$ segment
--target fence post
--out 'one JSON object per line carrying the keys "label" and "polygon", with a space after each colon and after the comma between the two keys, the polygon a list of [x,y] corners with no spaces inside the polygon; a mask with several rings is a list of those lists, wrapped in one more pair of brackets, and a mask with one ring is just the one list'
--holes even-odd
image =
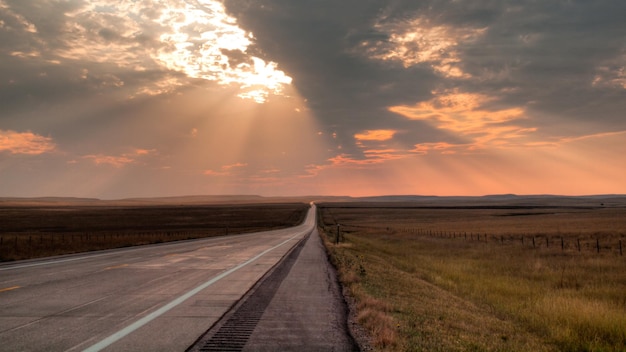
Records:
{"label": "fence post", "polygon": [[580,238],[577,238],[577,247],[579,252],[581,251],[580,240]]}
{"label": "fence post", "polygon": [[533,247],[534,249],[536,247],[535,242],[535,237],[533,235],[532,239]]}
{"label": "fence post", "polygon": [[596,241],[597,253],[601,252],[600,251],[599,238],[596,238]]}
{"label": "fence post", "polygon": [[564,240],[562,236],[561,235],[560,241],[561,239],[561,247],[563,251],[564,249]]}
{"label": "fence post", "polygon": [[621,256],[623,255],[622,250],[622,241],[620,238],[619,243],[620,256]]}

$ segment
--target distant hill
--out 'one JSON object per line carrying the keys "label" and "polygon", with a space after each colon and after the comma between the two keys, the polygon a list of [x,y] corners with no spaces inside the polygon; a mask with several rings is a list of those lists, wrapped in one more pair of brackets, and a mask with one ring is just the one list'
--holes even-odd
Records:
{"label": "distant hill", "polygon": [[343,201],[350,201],[354,198],[349,197],[321,196],[270,197],[255,195],[195,195],[193,196],[151,197],[143,197],[112,200],[105,200],[94,198],[60,197],[33,197],[29,198],[11,197],[0,197],[0,206],[141,206],[164,205],[190,205],[213,204],[252,204],[275,203],[308,203],[312,201],[324,202]]}
{"label": "distant hill", "polygon": [[500,195],[472,196],[445,196],[397,195],[362,197],[336,196],[305,196],[283,197],[268,197],[256,195],[201,195],[187,196],[130,198],[114,200],[103,200],[95,198],[55,197],[36,197],[30,198],[8,197],[0,197],[0,206],[136,206],[169,205],[231,204],[249,204],[307,202],[336,202],[373,204],[374,203],[389,203],[395,206],[560,206],[621,207],[626,206],[626,195],[611,194],[607,195],[566,196],[554,195],[526,195],[502,194]]}
{"label": "distant hill", "polygon": [[66,197],[31,197],[27,198],[15,197],[0,197],[0,205],[25,205],[23,206],[31,205],[35,206],[46,205],[88,205],[97,203],[102,201],[96,198],[88,198]]}
{"label": "distant hill", "polygon": [[503,194],[501,195],[471,196],[421,196],[417,195],[413,196],[408,195],[386,196],[368,197],[354,198],[354,201],[406,203],[423,206],[472,206],[493,205],[504,206],[508,205],[515,206],[620,206],[626,206],[626,195],[611,194],[607,195],[565,196],[557,195],[525,195]]}

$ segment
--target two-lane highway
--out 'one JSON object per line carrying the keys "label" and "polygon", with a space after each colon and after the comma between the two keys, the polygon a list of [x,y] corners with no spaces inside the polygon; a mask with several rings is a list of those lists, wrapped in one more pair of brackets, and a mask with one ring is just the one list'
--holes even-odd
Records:
{"label": "two-lane highway", "polygon": [[293,228],[243,235],[226,236],[199,240],[130,248],[0,265],[0,350],[23,351],[117,350],[122,351],[183,351],[188,347],[236,302],[299,241],[312,231],[315,221],[315,207],[311,206],[304,224]]}

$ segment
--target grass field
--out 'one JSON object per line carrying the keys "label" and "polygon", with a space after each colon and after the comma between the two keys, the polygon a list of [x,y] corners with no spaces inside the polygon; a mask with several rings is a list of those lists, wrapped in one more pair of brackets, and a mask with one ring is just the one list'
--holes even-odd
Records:
{"label": "grass field", "polygon": [[[371,333],[372,343],[377,350],[394,351],[626,351],[626,257],[619,253],[619,242],[626,244],[626,208],[582,207],[516,207],[416,208],[380,206],[354,206],[328,203],[320,205],[320,224],[332,259],[339,269],[340,278],[356,302],[358,321]],[[336,245],[337,223],[341,224],[342,241]]]}
{"label": "grass field", "polygon": [[288,227],[296,225],[302,221],[309,206],[303,203],[288,203],[290,204],[217,205],[141,206],[0,206],[0,261],[7,261],[138,245],[229,234],[244,233]]}

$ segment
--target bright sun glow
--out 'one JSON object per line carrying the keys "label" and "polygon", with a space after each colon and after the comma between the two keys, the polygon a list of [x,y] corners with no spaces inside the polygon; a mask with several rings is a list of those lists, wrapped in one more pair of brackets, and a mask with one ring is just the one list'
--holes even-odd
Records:
{"label": "bright sun glow", "polygon": [[252,43],[253,35],[238,27],[235,19],[227,15],[224,7],[220,2],[204,0],[194,4],[186,3],[179,7],[163,11],[158,21],[162,25],[171,28],[171,32],[161,35],[160,40],[168,45],[159,51],[157,58],[169,68],[186,73],[190,77],[206,79],[225,85],[237,84],[243,91],[238,95],[243,98],[249,98],[259,103],[265,102],[270,94],[281,94],[283,86],[291,83],[292,79],[283,72],[277,69],[277,64],[273,62],[266,62],[260,58],[248,55],[246,50]]}
{"label": "bright sun glow", "polygon": [[[239,88],[238,96],[261,103],[266,102],[270,95],[283,95],[285,86],[293,80],[279,69],[275,62],[269,62],[248,53],[248,48],[253,44],[254,36],[238,26],[236,19],[228,15],[223,4],[216,0],[181,1],[165,0],[146,2],[123,0],[112,5],[111,0],[94,0],[77,10],[67,13],[64,32],[60,39],[66,44],[55,52],[56,56],[66,59],[87,61],[110,64],[142,71],[167,69],[184,74],[188,77],[212,81],[221,85]],[[166,78],[156,84],[138,89],[137,94],[159,94],[172,91],[184,83],[174,76]],[[121,78],[111,75],[111,79],[123,85]]]}

